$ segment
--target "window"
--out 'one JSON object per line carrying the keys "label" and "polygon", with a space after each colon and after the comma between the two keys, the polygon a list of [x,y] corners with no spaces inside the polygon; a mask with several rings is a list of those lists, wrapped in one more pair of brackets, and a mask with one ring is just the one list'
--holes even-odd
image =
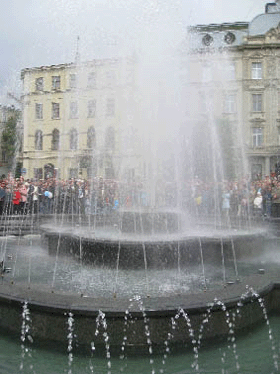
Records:
{"label": "window", "polygon": [[205,82],[210,82],[212,79],[212,69],[210,65],[205,65],[204,67],[203,65],[202,77],[202,81]]}
{"label": "window", "polygon": [[262,94],[252,94],[252,111],[255,112],[261,112],[262,110]]}
{"label": "window", "polygon": [[116,74],[115,71],[108,71],[106,72],[106,76],[107,86],[110,87],[111,87],[115,85],[116,78]]}
{"label": "window", "polygon": [[259,147],[263,145],[263,129],[261,128],[253,128],[253,147]]}
{"label": "window", "polygon": [[114,150],[115,148],[115,132],[113,128],[112,127],[108,127],[106,130],[105,139],[105,145],[106,149],[110,150]]}
{"label": "window", "polygon": [[260,62],[253,62],[251,68],[251,78],[254,79],[262,79],[262,63]]}
{"label": "window", "polygon": [[43,119],[43,104],[39,103],[35,103],[35,118],[38,119]]}
{"label": "window", "polygon": [[236,95],[234,94],[229,94],[231,95],[226,95],[224,103],[224,112],[227,113],[236,113]]}
{"label": "window", "polygon": [[208,46],[210,46],[213,42],[213,37],[211,35],[207,34],[203,36],[202,41],[203,45]]}
{"label": "window", "polygon": [[44,178],[46,179],[53,178],[55,173],[54,172],[54,165],[51,163],[49,163],[44,165]]}
{"label": "window", "polygon": [[43,77],[40,77],[36,79],[35,83],[35,87],[36,91],[43,91],[44,87],[44,81]]}
{"label": "window", "polygon": [[114,168],[112,167],[107,167],[109,168],[105,168],[105,179],[114,179],[115,177]]}
{"label": "window", "polygon": [[78,178],[78,168],[70,168],[69,171],[69,177],[70,179],[74,178]]}
{"label": "window", "polygon": [[54,129],[52,133],[52,145],[51,143],[52,150],[59,150],[60,146],[60,133],[58,129]]}
{"label": "window", "polygon": [[77,130],[73,128],[72,130],[71,128],[70,135],[70,150],[77,150],[78,148],[78,135]]}
{"label": "window", "polygon": [[95,145],[95,131],[94,127],[90,127],[87,132],[87,146],[89,149],[93,149]]}
{"label": "window", "polygon": [[76,88],[77,86],[77,74],[70,74],[70,88]]}
{"label": "window", "polygon": [[87,178],[89,179],[93,178],[97,176],[97,165],[96,163],[92,163],[92,165],[91,166],[87,168]]}
{"label": "window", "polygon": [[226,68],[226,79],[229,80],[235,80],[236,78],[236,67],[235,62],[229,62]]}
{"label": "window", "polygon": [[59,88],[60,90],[60,82],[61,84],[60,76],[52,76],[52,89],[58,90]]}
{"label": "window", "polygon": [[115,112],[115,100],[113,98],[109,98],[107,99],[106,114],[108,116],[114,116]]}
{"label": "window", "polygon": [[133,168],[128,168],[126,171],[127,180],[129,183],[133,183],[135,180],[135,169]]}
{"label": "window", "polygon": [[262,165],[260,164],[252,164],[251,172],[252,176],[252,180],[260,180],[260,179],[262,176]]}
{"label": "window", "polygon": [[37,179],[43,179],[43,169],[41,168],[34,168],[34,178]]}
{"label": "window", "polygon": [[225,43],[231,45],[229,44],[233,44],[236,39],[236,37],[232,32],[228,32],[224,37],[224,39]]}
{"label": "window", "polygon": [[89,101],[88,102],[88,117],[91,118],[95,117],[96,109],[96,100],[91,100]]}
{"label": "window", "polygon": [[71,102],[70,105],[70,118],[78,118],[78,104],[75,100],[75,102]]}
{"label": "window", "polygon": [[43,148],[43,134],[41,130],[37,130],[35,134],[35,150],[42,150]]}
{"label": "window", "polygon": [[88,79],[87,86],[90,88],[95,88],[96,86],[96,76],[95,72],[92,72],[88,74]]}
{"label": "window", "polygon": [[280,125],[278,128],[278,145],[280,145]]}
{"label": "window", "polygon": [[59,103],[52,103],[52,119],[59,119],[60,117],[60,108]]}

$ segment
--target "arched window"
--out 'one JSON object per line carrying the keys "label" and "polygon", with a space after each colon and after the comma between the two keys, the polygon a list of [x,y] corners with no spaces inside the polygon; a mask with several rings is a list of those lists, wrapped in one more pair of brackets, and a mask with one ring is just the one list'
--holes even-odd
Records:
{"label": "arched window", "polygon": [[115,131],[113,127],[109,127],[106,129],[105,140],[105,148],[109,150],[114,150],[115,148]]}
{"label": "arched window", "polygon": [[60,146],[60,133],[58,129],[54,129],[52,133],[52,145],[51,143],[52,150],[59,150]]}
{"label": "arched window", "polygon": [[77,130],[73,128],[73,129],[70,130],[70,149],[73,150],[77,150],[78,148],[78,134]]}
{"label": "arched window", "polygon": [[92,149],[95,147],[95,131],[94,127],[90,127],[89,129],[88,127],[87,136],[87,148]]}
{"label": "arched window", "polygon": [[35,134],[35,150],[42,150],[43,148],[43,134],[41,130],[37,130]]}
{"label": "arched window", "polygon": [[45,179],[52,178],[55,176],[54,165],[50,163],[45,165],[44,166],[44,177]]}

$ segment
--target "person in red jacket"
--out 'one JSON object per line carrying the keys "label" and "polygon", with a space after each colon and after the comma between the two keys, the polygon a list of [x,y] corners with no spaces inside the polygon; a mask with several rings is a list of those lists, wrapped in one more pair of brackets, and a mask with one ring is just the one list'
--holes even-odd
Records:
{"label": "person in red jacket", "polygon": [[17,183],[16,185],[13,192],[13,198],[12,203],[13,201],[13,213],[15,214],[19,214],[20,204],[21,197],[21,193],[19,191],[19,186]]}

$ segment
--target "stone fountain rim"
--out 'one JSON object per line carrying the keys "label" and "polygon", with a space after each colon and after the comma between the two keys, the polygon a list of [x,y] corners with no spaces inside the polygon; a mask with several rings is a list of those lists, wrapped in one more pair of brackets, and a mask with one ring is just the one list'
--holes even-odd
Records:
{"label": "stone fountain rim", "polygon": [[[22,308],[22,303],[27,302],[30,309],[43,313],[59,314],[60,315],[70,311],[76,316],[85,317],[96,317],[100,310],[105,313],[108,318],[122,318],[127,309],[135,317],[143,318],[143,314],[140,310],[136,301],[131,302],[128,298],[118,298],[118,296],[110,298],[100,298],[86,297],[86,295],[72,295],[64,293],[49,292],[10,283],[3,283],[0,287],[0,304],[8,304]],[[264,297],[271,293],[274,289],[280,289],[280,278],[271,279],[270,275],[262,274],[256,274],[244,277],[240,283],[232,284],[217,290],[202,292],[201,293],[176,295],[167,297],[148,297],[142,298],[143,304],[147,315],[156,318],[160,318],[164,316],[173,316],[177,314],[179,309],[183,309],[191,315],[204,313],[211,305],[213,310],[217,310],[221,307],[213,304],[214,300],[221,301],[228,309],[235,308],[242,295],[246,293],[249,285],[260,297]],[[243,304],[251,302],[254,298],[252,295],[243,300]],[[134,307],[128,307],[132,303]]]}
{"label": "stone fountain rim", "polygon": [[[249,230],[244,230],[232,229],[230,233],[225,230],[215,233],[215,235],[203,234],[200,236],[192,234],[187,236],[186,232],[171,234],[164,234],[146,235],[142,238],[140,235],[135,237],[135,234],[129,234],[134,236],[134,238],[130,237],[126,234],[122,234],[118,237],[114,238],[109,238],[105,236],[85,235],[83,232],[79,235],[71,225],[65,225],[63,231],[56,230],[48,224],[42,224],[40,227],[40,231],[43,235],[67,237],[67,238],[71,237],[76,240],[91,242],[113,243],[117,243],[121,240],[124,245],[144,243],[151,244],[169,243],[191,241],[197,241],[198,237],[202,241],[210,241],[215,242],[223,240],[228,240],[247,239],[258,236],[265,237],[267,236],[267,228],[257,228]],[[64,230],[69,226],[69,232]]]}

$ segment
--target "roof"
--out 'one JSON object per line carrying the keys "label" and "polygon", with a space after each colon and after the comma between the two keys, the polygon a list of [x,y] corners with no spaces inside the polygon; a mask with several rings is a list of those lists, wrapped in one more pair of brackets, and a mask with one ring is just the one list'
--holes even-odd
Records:
{"label": "roof", "polygon": [[249,36],[256,36],[265,35],[269,30],[277,28],[280,24],[280,3],[266,3],[265,13],[257,16],[249,23],[247,22],[241,22],[203,25],[192,26],[188,28],[188,33],[189,37],[188,44],[189,48],[194,51],[206,50],[210,49],[221,50],[228,47],[236,47],[244,45],[244,37]]}
{"label": "roof", "polygon": [[249,26],[249,36],[263,35],[271,29],[273,28],[277,28],[280,22],[280,12],[277,12],[273,13],[267,13],[256,16],[251,22]]}
{"label": "roof", "polygon": [[243,43],[244,36],[248,36],[248,31],[249,23],[245,22],[239,22],[235,23],[212,24],[208,25],[199,25],[188,28],[189,34],[189,49],[213,48],[215,49],[238,46]]}
{"label": "roof", "polygon": [[234,23],[230,23],[214,24],[200,25],[190,26],[188,29],[189,32],[198,32],[217,31],[235,30],[240,29],[247,29],[249,25],[249,23],[247,22],[236,22]]}
{"label": "roof", "polygon": [[[25,73],[40,71],[51,70],[55,70],[71,68],[71,67],[76,68],[80,66],[90,66],[88,67],[94,66],[98,66],[106,64],[110,64],[113,65],[117,63],[122,61],[122,59],[121,58],[117,58],[113,58],[95,59],[93,60],[81,62],[77,65],[77,64],[73,62],[53,65],[40,66],[38,67],[25,68],[21,70],[21,77],[23,77]],[[129,57],[125,60],[129,61]]]}

